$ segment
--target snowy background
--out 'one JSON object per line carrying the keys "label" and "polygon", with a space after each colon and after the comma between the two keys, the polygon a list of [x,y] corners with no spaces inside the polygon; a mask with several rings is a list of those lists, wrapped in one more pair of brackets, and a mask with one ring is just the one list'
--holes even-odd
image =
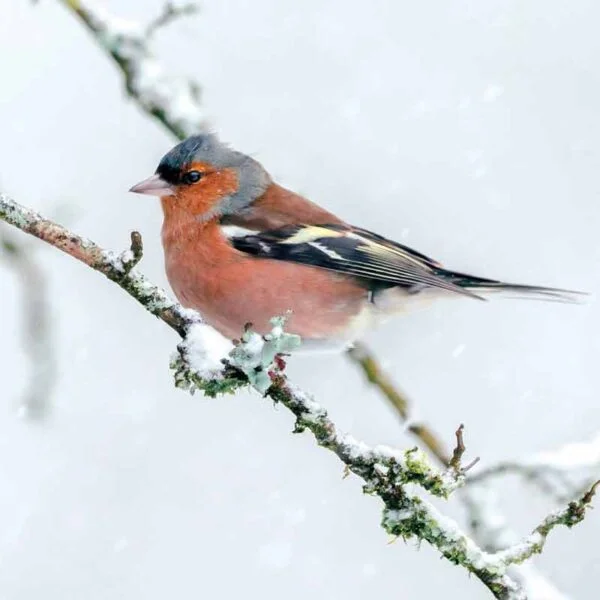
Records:
{"label": "snowy background", "polygon": [[[203,0],[201,14],[161,32],[156,50],[172,70],[201,81],[207,117],[224,140],[260,159],[281,183],[304,193],[352,222],[402,241],[458,269],[518,281],[600,291],[599,198],[600,71],[597,3],[550,1],[423,2],[324,0]],[[62,254],[30,241],[48,274],[60,377],[51,418],[39,424],[20,420],[16,411],[30,368],[21,347],[18,279],[0,263],[0,598],[8,600],[87,598],[141,600],[202,597],[323,598],[489,598],[487,590],[425,546],[385,543],[378,500],[363,496],[355,478],[342,480],[341,464],[306,436],[292,436],[290,415],[251,393],[213,400],[174,391],[168,365],[176,336],[102,277]],[[151,173],[173,140],[123,97],[118,73],[83,29],[57,2],[0,1],[0,179],[3,190],[109,248],[124,249],[131,229],[143,232],[146,250],[141,269],[155,281],[166,285],[159,239],[161,213],[155,200],[127,194],[128,187]],[[600,427],[599,308],[508,301],[485,304],[460,300],[392,322],[367,340],[417,404],[419,415],[450,441],[457,423],[466,422],[469,449],[486,464],[591,437]],[[342,428],[371,443],[411,446],[393,414],[344,357],[292,359],[293,380],[316,394]],[[600,516],[597,509],[575,531],[555,531],[539,564],[562,590],[581,600],[597,598]],[[513,481],[506,485],[506,506],[521,534],[528,532],[551,505]],[[115,14],[145,21],[155,15],[162,3],[151,0],[112,0],[105,3]]]}

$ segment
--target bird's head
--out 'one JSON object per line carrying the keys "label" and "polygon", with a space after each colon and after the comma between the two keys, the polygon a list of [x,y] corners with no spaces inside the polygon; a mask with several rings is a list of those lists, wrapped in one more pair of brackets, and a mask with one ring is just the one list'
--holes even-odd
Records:
{"label": "bird's head", "polygon": [[195,216],[200,220],[205,221],[239,213],[263,194],[271,182],[269,175],[257,161],[246,155],[231,149],[212,134],[200,134],[188,138],[171,149],[161,160],[156,170],[155,174],[130,188],[131,192],[160,196],[166,213],[171,212],[184,211]]}

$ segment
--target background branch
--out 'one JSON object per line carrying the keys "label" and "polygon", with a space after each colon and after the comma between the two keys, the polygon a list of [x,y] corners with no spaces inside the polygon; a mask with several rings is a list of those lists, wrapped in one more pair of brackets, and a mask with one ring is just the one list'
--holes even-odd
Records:
{"label": "background branch", "polygon": [[29,249],[3,227],[0,231],[0,257],[13,269],[19,280],[21,289],[21,305],[23,309],[22,341],[24,350],[29,359],[30,369],[27,385],[20,402],[21,411],[24,416],[34,419],[40,419],[47,415],[51,406],[50,400],[56,384],[57,372],[52,332],[50,301],[48,295],[46,276]]}
{"label": "background branch", "polygon": [[411,417],[410,403],[407,396],[393,381],[380,365],[377,359],[364,343],[357,342],[346,354],[350,361],[360,368],[369,383],[375,387],[389,403],[406,426],[407,431],[417,438],[422,445],[429,450],[441,464],[448,465],[451,458],[439,437],[427,424],[415,421]]}
{"label": "background branch", "polygon": [[80,21],[106,53],[111,57],[122,73],[127,94],[136,102],[140,109],[160,122],[180,140],[205,127],[201,99],[200,86],[194,81],[169,75],[155,58],[151,49],[151,43],[156,31],[180,17],[197,13],[199,9],[195,3],[189,3],[179,7],[169,2],[158,17],[142,28],[138,23],[115,18],[92,2],[84,0],[58,0]]}
{"label": "background branch", "polygon": [[167,2],[163,8],[162,12],[152,21],[147,26],[145,32],[147,40],[160,29],[169,25],[174,21],[182,17],[194,15],[200,12],[200,8],[197,4],[192,2],[183,4],[178,4],[171,2]]}
{"label": "background branch", "polygon": [[493,482],[497,477],[512,474],[520,477],[525,481],[531,483],[539,488],[558,503],[566,502],[590,487],[600,474],[600,433],[585,442],[569,443],[558,449],[515,460],[498,462],[483,469],[469,477],[468,484],[473,485]]}

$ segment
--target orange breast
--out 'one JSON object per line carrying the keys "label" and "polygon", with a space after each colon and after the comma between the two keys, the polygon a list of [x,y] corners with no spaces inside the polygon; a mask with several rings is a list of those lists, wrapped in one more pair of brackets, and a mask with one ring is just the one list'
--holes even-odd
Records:
{"label": "orange breast", "polygon": [[258,259],[236,251],[222,235],[216,222],[201,224],[193,222],[174,231],[167,220],[162,230],[167,276],[175,294],[184,306],[198,310],[209,323],[228,338],[239,338],[245,324],[251,322],[257,331],[265,333],[270,329],[269,318],[291,312],[287,330],[309,340],[342,336],[345,329],[360,312],[367,299],[367,291],[350,278],[313,267],[266,259]]}

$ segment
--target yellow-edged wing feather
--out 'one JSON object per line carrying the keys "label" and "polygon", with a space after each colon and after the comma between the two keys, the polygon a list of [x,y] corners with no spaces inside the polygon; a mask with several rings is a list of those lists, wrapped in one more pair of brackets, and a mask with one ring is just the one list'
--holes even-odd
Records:
{"label": "yellow-edged wing feather", "polygon": [[374,287],[385,287],[402,286],[417,291],[423,287],[434,287],[472,297],[479,298],[476,294],[439,275],[436,271],[442,268],[437,262],[407,247],[362,229],[339,225],[297,225],[232,239],[234,246],[238,249],[256,256],[305,264],[347,274],[372,283]]}

